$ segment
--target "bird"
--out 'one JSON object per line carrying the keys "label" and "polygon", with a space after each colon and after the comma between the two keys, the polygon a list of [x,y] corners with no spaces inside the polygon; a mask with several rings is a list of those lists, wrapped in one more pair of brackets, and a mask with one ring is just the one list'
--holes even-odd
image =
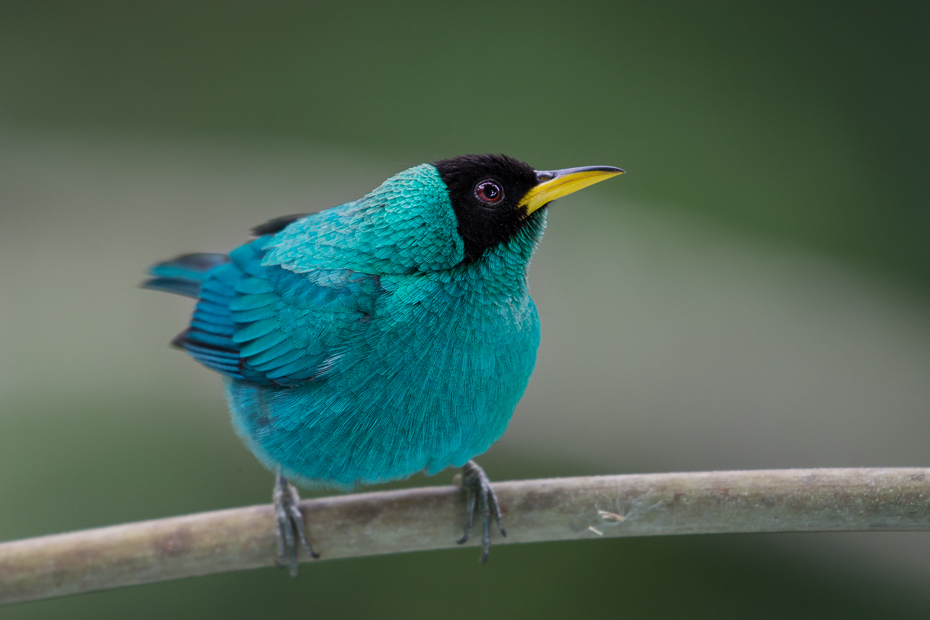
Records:
{"label": "bird", "polygon": [[319,557],[306,533],[296,485],[347,489],[405,478],[422,470],[431,475],[450,467],[461,467],[467,514],[461,544],[468,540],[477,510],[483,527],[481,563],[489,557],[492,513],[501,535],[506,536],[499,503],[486,473],[474,460],[502,436],[533,372],[540,338],[540,318],[528,291],[527,268],[545,230],[548,205],[555,200],[625,171],[606,165],[542,171],[503,154],[463,155],[412,167],[396,174],[362,198],[315,213],[279,217],[252,229],[253,239],[227,253],[190,253],[153,265],[143,287],[197,299],[191,322],[171,343],[222,376],[234,428],[249,450],[276,476],[273,494],[279,565],[297,576],[298,544],[313,558]]}

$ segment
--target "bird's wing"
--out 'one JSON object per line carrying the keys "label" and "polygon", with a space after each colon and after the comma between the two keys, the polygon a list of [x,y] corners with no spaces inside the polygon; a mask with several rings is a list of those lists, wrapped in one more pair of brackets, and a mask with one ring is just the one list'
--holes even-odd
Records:
{"label": "bird's wing", "polygon": [[175,342],[208,367],[232,377],[266,385],[296,386],[327,373],[336,365],[354,337],[371,318],[377,298],[383,293],[379,277],[344,269],[322,269],[296,274],[278,265],[263,265],[264,245],[269,237],[262,237],[231,252],[231,262],[212,269],[203,283],[200,297],[190,327]]}

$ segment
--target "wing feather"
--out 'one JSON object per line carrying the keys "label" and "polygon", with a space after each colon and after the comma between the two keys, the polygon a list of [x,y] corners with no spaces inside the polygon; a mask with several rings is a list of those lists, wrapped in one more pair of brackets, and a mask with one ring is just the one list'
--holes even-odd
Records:
{"label": "wing feather", "polygon": [[360,334],[374,310],[378,297],[383,294],[378,277],[345,269],[324,269],[293,273],[282,266],[261,264],[266,252],[261,248],[269,239],[265,236],[234,250],[229,256],[230,262],[216,267],[206,274],[190,329],[177,341],[196,359],[212,369],[232,377],[267,385],[296,386],[325,374],[337,366],[343,353]]}

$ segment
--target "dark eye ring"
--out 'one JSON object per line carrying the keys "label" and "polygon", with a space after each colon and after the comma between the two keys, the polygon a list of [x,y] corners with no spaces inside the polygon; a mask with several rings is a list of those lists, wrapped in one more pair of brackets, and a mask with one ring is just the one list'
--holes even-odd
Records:
{"label": "dark eye ring", "polygon": [[490,205],[498,204],[504,198],[504,192],[502,187],[497,182],[490,180],[485,180],[480,182],[475,186],[474,193],[475,197],[481,202]]}

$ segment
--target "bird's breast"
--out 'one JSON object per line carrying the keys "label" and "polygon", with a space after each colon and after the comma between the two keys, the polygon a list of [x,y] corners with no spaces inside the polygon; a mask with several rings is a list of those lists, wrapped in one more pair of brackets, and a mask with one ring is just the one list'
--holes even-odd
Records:
{"label": "bird's breast", "polygon": [[[399,355],[409,364],[423,363],[428,365],[475,362],[487,357],[487,363],[510,357],[523,357],[534,352],[538,342],[538,319],[535,307],[524,286],[503,287],[477,279],[443,279],[435,278],[411,278],[405,282],[399,282],[378,310],[378,314],[369,329],[376,332],[376,351],[392,356]],[[449,368],[450,373],[461,369]]]}

